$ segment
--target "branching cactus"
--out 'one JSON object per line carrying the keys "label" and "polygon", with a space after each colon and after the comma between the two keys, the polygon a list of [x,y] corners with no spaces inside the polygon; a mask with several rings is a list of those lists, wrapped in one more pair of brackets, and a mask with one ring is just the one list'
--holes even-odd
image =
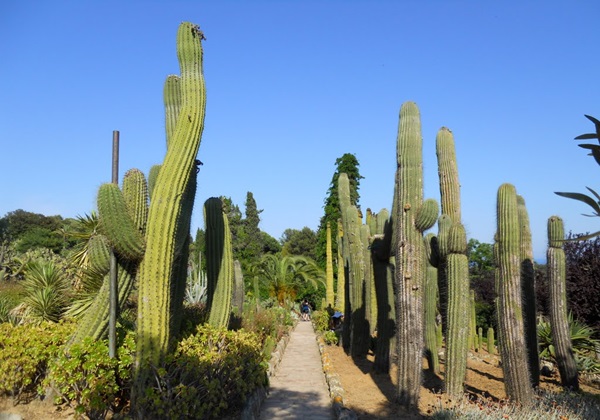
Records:
{"label": "branching cactus", "polygon": [[223,211],[221,199],[213,197],[208,199],[204,205],[206,256],[207,284],[207,309],[209,313],[209,324],[218,327],[224,328],[228,326],[231,309],[231,302],[234,278],[234,270],[231,236],[227,215]]}
{"label": "branching cactus", "polygon": [[79,343],[86,337],[91,337],[95,340],[104,338],[108,330],[109,316],[109,301],[110,293],[109,284],[110,250],[111,245],[116,251],[118,274],[117,280],[118,288],[118,310],[122,309],[134,285],[140,258],[144,255],[144,236],[147,219],[148,195],[147,184],[143,173],[136,169],[131,169],[124,174],[122,192],[117,185],[109,183],[101,185],[98,194],[98,209],[100,221],[99,229],[101,233],[92,237],[88,245],[90,265],[95,272],[104,276],[103,282],[91,306],[79,322],[76,330],[68,345]]}
{"label": "branching cactus", "polygon": [[172,136],[168,141],[168,148],[152,189],[152,198],[149,209],[146,239],[146,251],[140,267],[137,331],[137,345],[133,393],[134,399],[142,395],[150,374],[146,369],[147,364],[158,366],[163,359],[173,341],[172,311],[180,302],[172,302],[173,277],[185,245],[185,226],[189,224],[190,206],[194,202],[191,193],[192,178],[196,176],[196,158],[204,125],[205,89],[202,71],[202,51],[201,40],[205,37],[197,26],[188,22],[180,24],[177,36],[177,51],[181,72],[179,87],[181,95],[181,106]]}
{"label": "branching cactus", "polygon": [[463,385],[465,378],[468,347],[468,340],[470,333],[470,313],[469,272],[468,259],[466,254],[467,248],[466,233],[462,224],[456,223],[449,230],[447,263],[448,291],[448,315],[446,368],[445,377],[446,391],[452,398],[460,398],[463,394]]}
{"label": "branching cactus", "polygon": [[566,284],[566,257],[563,249],[564,227],[562,219],[557,216],[553,216],[548,219],[547,277],[549,282],[550,296],[550,320],[553,342],[555,349],[557,363],[561,379],[562,386],[567,389],[577,391],[579,388],[578,373],[573,351],[567,313]]}
{"label": "branching cactus", "polygon": [[520,238],[521,234],[517,198],[515,187],[510,184],[504,184],[499,187],[497,198],[497,227],[495,249],[497,265],[496,272],[497,312],[499,332],[499,347],[505,381],[505,387],[507,395],[510,399],[524,405],[529,405],[532,401],[534,395],[530,380],[527,352],[524,331],[521,288],[521,267]]}
{"label": "branching cactus", "polygon": [[438,300],[438,269],[437,269],[439,254],[437,243],[437,237],[432,233],[425,235],[424,241],[427,259],[426,278],[424,298],[424,319],[425,353],[428,363],[429,370],[437,374],[440,372],[436,331],[437,304]]}
{"label": "branching cactus", "polygon": [[436,152],[438,163],[438,169],[441,205],[441,211],[443,219],[440,219],[438,236],[440,243],[440,250],[439,277],[438,277],[440,296],[440,306],[441,310],[443,331],[445,332],[447,327],[447,308],[448,304],[447,265],[446,233],[452,224],[461,223],[461,213],[460,186],[454,139],[452,132],[447,127],[442,127],[438,132],[436,138]]}
{"label": "branching cactus", "polygon": [[[400,113],[397,146],[397,160],[396,185],[394,230],[396,234],[395,253],[395,270],[397,333],[398,377],[397,402],[408,408],[417,408],[422,376],[423,326],[423,292],[425,284],[426,259],[423,235],[423,231],[433,225],[438,216],[438,207],[436,201],[423,202],[422,143],[421,125],[419,111],[415,103],[407,102],[401,106]],[[433,220],[432,224],[428,226],[428,221]]]}
{"label": "branching cactus", "polygon": [[539,348],[538,344],[535,289],[535,277],[533,259],[533,252],[531,232],[529,218],[525,203],[525,201],[522,196],[518,195],[517,199],[520,229],[520,249],[521,273],[522,295],[523,300],[525,336],[527,347],[529,368],[532,386],[535,388],[539,386],[540,374]]}

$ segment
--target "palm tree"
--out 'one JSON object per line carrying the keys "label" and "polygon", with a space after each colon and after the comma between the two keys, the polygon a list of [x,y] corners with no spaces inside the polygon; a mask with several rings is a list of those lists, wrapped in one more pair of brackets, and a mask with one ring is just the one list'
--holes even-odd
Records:
{"label": "palm tree", "polygon": [[262,282],[268,287],[271,297],[275,298],[280,306],[284,306],[285,302],[289,300],[294,300],[301,286],[307,283],[316,290],[319,284],[324,284],[325,280],[324,272],[320,269],[312,259],[301,256],[283,256],[280,254],[265,254],[255,266],[256,272],[260,277]]}

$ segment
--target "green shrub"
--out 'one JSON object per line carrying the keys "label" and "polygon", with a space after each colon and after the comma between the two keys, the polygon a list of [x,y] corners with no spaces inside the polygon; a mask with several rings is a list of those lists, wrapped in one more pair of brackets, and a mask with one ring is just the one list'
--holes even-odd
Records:
{"label": "green shrub", "polygon": [[337,345],[338,343],[338,337],[334,331],[327,331],[323,333],[323,337],[324,341],[327,345]]}
{"label": "green shrub", "polygon": [[266,381],[266,362],[262,355],[262,343],[257,335],[244,331],[229,331],[205,325],[198,327],[197,332],[180,342],[175,353],[169,356],[162,367],[153,369],[155,377],[154,386],[149,388],[138,406],[143,407],[144,413],[137,413],[143,418],[177,419],[220,418],[227,414],[233,413],[240,409],[247,396]]}
{"label": "green shrub", "polygon": [[267,337],[272,337],[277,343],[286,332],[289,326],[293,325],[293,320],[290,311],[278,306],[268,308],[260,308],[258,311],[251,309],[244,314],[241,327],[247,331],[255,333],[261,337],[261,341],[265,341]]}
{"label": "green shrub", "polygon": [[328,312],[323,310],[324,311],[316,311],[312,313],[311,318],[317,332],[324,332],[330,330],[330,316]]}
{"label": "green shrub", "polygon": [[44,386],[50,386],[57,392],[56,403],[64,402],[71,406],[79,416],[86,415],[91,419],[104,419],[111,408],[117,407],[120,403],[128,401],[131,378],[131,368],[135,346],[133,333],[120,331],[117,358],[110,358],[107,340],[96,341],[88,337],[82,343],[71,346],[68,354],[62,353],[50,365],[48,378],[44,382]]}
{"label": "green shrub", "polygon": [[73,324],[44,322],[38,325],[23,325],[13,326],[7,323],[0,324],[0,394],[9,395],[19,401],[24,397],[28,398],[34,396],[45,375],[49,360],[56,357],[74,329]]}

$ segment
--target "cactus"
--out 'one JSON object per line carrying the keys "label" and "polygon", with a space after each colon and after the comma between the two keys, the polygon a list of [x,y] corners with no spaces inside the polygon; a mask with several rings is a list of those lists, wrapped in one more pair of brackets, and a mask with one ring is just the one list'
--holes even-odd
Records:
{"label": "cactus", "polygon": [[547,277],[549,282],[550,296],[550,320],[552,335],[556,356],[556,360],[561,379],[562,386],[566,389],[577,391],[579,388],[578,373],[573,351],[567,313],[566,284],[566,260],[564,251],[562,247],[562,241],[564,237],[564,227],[562,219],[557,216],[553,216],[548,219]]}
{"label": "cactus", "polygon": [[224,328],[228,326],[231,309],[231,302],[234,277],[231,238],[227,215],[223,211],[221,199],[213,197],[208,199],[204,205],[206,256],[207,284],[207,309],[209,313],[209,322],[212,326]]}
{"label": "cactus", "polygon": [[137,330],[137,345],[134,375],[133,400],[142,395],[149,377],[146,364],[157,366],[163,359],[173,341],[173,325],[171,321],[172,310],[181,303],[172,301],[173,281],[189,232],[184,232],[189,223],[193,201],[192,192],[195,188],[196,158],[204,125],[205,95],[204,80],[202,72],[202,51],[201,40],[205,37],[197,26],[185,21],[179,27],[177,37],[177,52],[181,70],[179,85],[181,97],[181,106],[174,130],[168,142],[168,148],[152,189],[146,236],[146,252],[140,267]]}
{"label": "cactus", "polygon": [[535,278],[533,260],[533,253],[531,233],[528,213],[525,205],[525,201],[523,197],[518,195],[517,200],[520,230],[520,250],[521,272],[522,296],[523,300],[525,337],[527,346],[529,368],[531,383],[534,388],[539,387],[540,375],[540,366],[537,327],[535,288]]}
{"label": "cactus", "polygon": [[496,271],[497,311],[499,334],[499,346],[507,396],[516,402],[528,406],[532,401],[534,395],[530,380],[526,344],[525,340],[522,307],[520,254],[520,229],[517,198],[515,187],[510,184],[504,184],[499,187],[497,198],[497,228],[495,248],[497,265]]}
{"label": "cactus", "polygon": [[470,301],[468,267],[466,233],[462,224],[457,223],[452,225],[448,234],[447,276],[448,282],[448,300],[447,349],[445,378],[446,392],[455,399],[463,396],[463,385],[466,373],[466,364],[470,333]]}
{"label": "cactus", "polygon": [[374,295],[374,284],[371,259],[371,254],[369,242],[371,235],[370,226],[367,224],[363,224],[360,228],[360,241],[363,254],[364,286],[363,294],[364,298],[365,318],[369,326],[369,336],[371,336],[375,333],[376,319],[376,311],[374,314],[373,301],[375,297]]}
{"label": "cactus", "polygon": [[341,173],[338,179],[338,190],[343,230],[343,248],[346,271],[349,275],[347,279],[349,295],[349,302],[346,302],[345,318],[346,326],[349,326],[350,351],[353,356],[363,356],[367,354],[370,342],[369,327],[366,317],[365,280],[365,267],[363,247],[361,240],[361,222],[358,210],[355,206],[350,204],[350,195],[349,180],[347,174]]}
{"label": "cactus", "polygon": [[384,244],[384,233],[389,222],[389,213],[386,209],[382,209],[376,216],[375,233],[372,237],[371,247],[371,258],[377,310],[376,314],[377,342],[373,367],[376,372],[388,374],[390,367],[390,355],[392,350],[393,338],[395,327],[395,310],[393,284],[394,274],[394,268],[389,255],[389,246],[387,249]]}
{"label": "cactus", "polygon": [[[125,173],[123,180],[122,191],[114,184],[104,184],[99,188],[98,199],[99,218],[102,222],[98,229],[103,233],[93,236],[88,243],[90,266],[96,273],[104,276],[103,282],[90,308],[85,312],[67,346],[67,350],[74,344],[79,343],[86,337],[91,337],[96,340],[104,338],[107,332],[109,319],[109,299],[110,293],[108,276],[110,264],[110,243],[116,250],[118,273],[117,279],[118,289],[118,309],[122,309],[133,287],[139,263],[139,259],[143,252],[142,246],[144,242],[143,235],[145,231],[147,213],[148,197],[147,185],[143,173],[136,169],[131,169]],[[122,254],[117,250],[123,250]]]}
{"label": "cactus", "polygon": [[[423,230],[431,227],[421,223],[418,230],[416,222],[420,211],[426,208],[423,204],[422,140],[419,110],[414,102],[406,102],[401,106],[399,120],[397,147],[397,165],[394,204],[395,211],[393,228],[396,234],[395,249],[395,280],[397,331],[398,378],[397,401],[406,408],[417,407],[422,377],[423,323],[423,291],[425,283],[425,252],[423,236]],[[437,214],[437,206],[428,205],[427,212]],[[422,214],[418,219],[424,220]]]}
{"label": "cactus", "polygon": [[477,342],[476,351],[479,352],[481,351],[481,347],[483,346],[483,329],[482,327],[478,327]]}
{"label": "cactus", "polygon": [[338,229],[337,230],[337,268],[338,266],[337,275],[337,281],[336,296],[335,307],[342,311],[346,311],[345,292],[346,289],[344,258],[342,254],[343,244],[343,228],[342,224],[341,219],[338,219],[337,224]]}
{"label": "cactus", "polygon": [[335,305],[334,298],[335,300],[334,289],[334,282],[333,263],[332,248],[331,227],[329,221],[326,224],[326,288],[325,307],[329,306],[334,307]]}
{"label": "cactus", "polygon": [[239,260],[235,260],[233,264],[234,276],[234,283],[231,301],[231,306],[232,308],[230,322],[230,328],[234,330],[241,328],[242,324],[242,319],[244,299],[244,282],[242,269]]}
{"label": "cactus", "polygon": [[469,340],[468,348],[475,349],[476,329],[476,316],[475,299],[475,295],[474,290],[469,290],[469,309],[470,307],[469,316],[470,314],[469,323],[469,327],[468,342]]}
{"label": "cactus", "polygon": [[495,354],[495,343],[494,330],[492,327],[488,327],[487,334],[487,349],[489,354]]}
{"label": "cactus", "polygon": [[440,370],[437,341],[436,324],[438,293],[438,269],[437,269],[439,253],[437,247],[437,237],[432,233],[425,235],[424,240],[427,258],[426,278],[424,298],[424,326],[425,348],[425,354],[428,361],[428,367],[430,371],[439,374]]}

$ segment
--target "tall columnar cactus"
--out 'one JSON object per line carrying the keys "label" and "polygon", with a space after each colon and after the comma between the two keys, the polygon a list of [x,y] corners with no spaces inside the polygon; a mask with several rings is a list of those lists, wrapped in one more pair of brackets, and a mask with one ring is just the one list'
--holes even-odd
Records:
{"label": "tall columnar cactus", "polygon": [[573,351],[567,313],[566,284],[566,260],[563,248],[564,228],[562,219],[557,216],[553,216],[548,219],[547,227],[548,233],[547,266],[547,277],[549,282],[550,296],[550,322],[557,363],[563,387],[575,391],[579,389],[578,373]]}
{"label": "tall columnar cactus", "polygon": [[495,354],[495,342],[494,329],[490,326],[487,331],[487,349],[489,354]]}
{"label": "tall columnar cactus", "polygon": [[398,380],[397,399],[400,404],[406,407],[417,407],[422,376],[423,326],[423,291],[425,283],[426,258],[423,237],[423,232],[434,224],[438,214],[437,202],[430,200],[423,202],[422,143],[422,137],[419,110],[414,102],[406,102],[401,106],[399,120],[397,147],[396,196],[394,197],[396,213],[394,229],[396,233],[395,254],[396,266],[395,270],[397,330]]}
{"label": "tall columnar cactus", "polygon": [[376,234],[372,236],[371,249],[371,257],[375,290],[377,310],[377,345],[375,349],[374,369],[376,372],[388,374],[390,367],[390,355],[392,351],[396,319],[395,312],[394,293],[393,289],[394,271],[393,260],[390,260],[389,250],[389,246],[385,246],[384,234],[386,225],[389,223],[389,213],[387,209],[383,209],[376,215]]}
{"label": "tall columnar cactus", "polygon": [[341,219],[338,219],[337,224],[337,260],[336,258],[338,268],[337,273],[337,281],[336,296],[335,307],[342,311],[345,311],[346,305],[345,296],[346,284],[344,264],[344,258],[342,253],[343,247],[343,228]]}
{"label": "tall columnar cactus", "polygon": [[349,275],[347,279],[349,295],[345,317],[346,325],[350,330],[350,351],[353,356],[363,356],[367,354],[370,342],[369,327],[366,317],[365,292],[365,268],[363,246],[361,240],[361,221],[357,207],[350,204],[350,197],[349,180],[347,174],[341,173],[338,179],[338,191],[344,236],[343,242],[346,271]]}
{"label": "tall columnar cactus", "polygon": [[167,352],[173,338],[173,326],[171,322],[171,312],[176,305],[172,302],[173,274],[185,245],[184,226],[190,222],[184,219],[190,216],[193,199],[190,195],[191,180],[196,174],[196,159],[204,123],[205,99],[205,89],[202,71],[202,51],[201,40],[205,37],[197,26],[188,22],[180,24],[177,36],[177,51],[181,72],[179,87],[181,95],[181,106],[172,136],[169,140],[166,155],[158,173],[152,192],[152,198],[149,209],[146,239],[146,252],[140,267],[139,286],[137,344],[134,385],[134,398],[141,396],[149,378],[149,373],[146,369],[146,364],[158,365]]}
{"label": "tall columnar cactus", "polygon": [[428,362],[428,366],[429,370],[437,374],[440,372],[436,331],[437,304],[438,300],[438,269],[437,269],[439,254],[437,243],[437,238],[433,233],[429,233],[424,237],[425,248],[427,257],[426,278],[424,298],[424,324],[425,352]]}
{"label": "tall columnar cactus", "polygon": [[363,224],[360,228],[360,233],[361,247],[363,254],[363,265],[364,275],[363,273],[364,283],[363,298],[365,310],[365,319],[369,326],[369,333],[370,337],[375,331],[376,321],[376,313],[374,313],[373,303],[374,285],[372,268],[370,247],[369,243],[371,235],[370,226],[367,224]]}
{"label": "tall columnar cactus", "polygon": [[512,184],[504,184],[499,187],[497,198],[497,227],[495,249],[497,266],[496,271],[497,312],[499,331],[499,347],[504,375],[506,393],[510,399],[522,404],[530,404],[534,395],[530,380],[526,343],[524,333],[521,286],[521,265],[520,238],[521,234],[516,190]]}
{"label": "tall columnar cactus", "polygon": [[220,199],[214,197],[208,199],[204,205],[206,257],[207,285],[207,309],[209,313],[209,324],[218,327],[224,328],[228,326],[231,309],[231,302],[234,278],[234,270],[231,236],[227,215],[223,211],[223,205]]}
{"label": "tall columnar cactus", "polygon": [[469,292],[469,330],[468,339],[469,343],[468,348],[475,349],[475,341],[477,338],[476,328],[477,330],[476,319],[475,296],[474,290],[470,289]]}
{"label": "tall columnar cactus", "polygon": [[527,347],[529,369],[532,386],[535,388],[539,386],[540,376],[540,366],[537,330],[536,303],[535,290],[535,275],[534,271],[532,238],[528,213],[526,207],[524,198],[518,194],[517,199],[520,230],[520,246],[521,278],[525,335]]}
{"label": "tall columnar cactus", "polygon": [[335,300],[334,285],[333,260],[332,249],[331,227],[329,222],[327,222],[326,227],[326,299],[326,307],[329,306],[334,307],[335,305],[334,298]]}
{"label": "tall columnar cactus", "polygon": [[447,351],[445,376],[446,392],[456,399],[463,395],[463,385],[466,373],[466,364],[468,348],[468,341],[470,330],[470,305],[468,266],[466,233],[462,224],[456,223],[450,228],[448,240],[447,272],[448,282],[448,304]]}

